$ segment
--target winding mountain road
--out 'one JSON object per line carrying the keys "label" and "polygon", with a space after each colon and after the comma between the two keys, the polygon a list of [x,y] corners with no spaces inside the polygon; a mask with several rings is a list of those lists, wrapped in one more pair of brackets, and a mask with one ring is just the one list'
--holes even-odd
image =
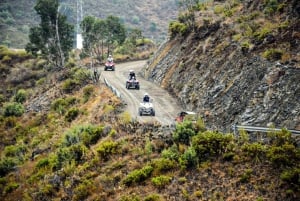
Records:
{"label": "winding mountain road", "polygon": [[[140,122],[144,123],[154,121],[161,123],[163,125],[170,125],[174,123],[174,120],[177,114],[180,112],[181,108],[177,102],[167,91],[163,89],[159,86],[152,82],[146,80],[139,76],[139,72],[146,63],[145,59],[144,61],[138,61],[123,63],[116,63],[116,71],[104,71],[104,66],[101,70],[101,79],[106,79],[113,87],[117,89],[126,105],[125,111],[127,111],[131,114],[132,118],[136,118]],[[155,116],[138,116],[138,108],[141,101],[145,93],[148,93],[153,102],[156,114]],[[134,70],[138,79],[140,83],[140,90],[132,89],[127,89],[125,86],[129,73],[129,70]]]}

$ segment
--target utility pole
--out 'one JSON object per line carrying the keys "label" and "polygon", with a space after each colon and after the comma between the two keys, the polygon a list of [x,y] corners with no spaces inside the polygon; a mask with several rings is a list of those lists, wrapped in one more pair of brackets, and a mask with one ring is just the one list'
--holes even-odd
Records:
{"label": "utility pole", "polygon": [[82,4],[82,0],[76,0],[76,15],[77,13],[76,20],[76,48],[81,49],[82,49],[82,43],[83,41],[81,33],[80,24],[83,19],[83,13]]}

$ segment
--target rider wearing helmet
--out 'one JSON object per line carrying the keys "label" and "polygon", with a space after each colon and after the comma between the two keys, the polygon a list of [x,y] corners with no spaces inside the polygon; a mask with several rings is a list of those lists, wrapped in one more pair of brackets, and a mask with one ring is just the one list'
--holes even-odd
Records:
{"label": "rider wearing helmet", "polygon": [[130,70],[129,75],[129,80],[130,80],[134,78],[135,78],[135,74],[133,70]]}
{"label": "rider wearing helmet", "polygon": [[143,98],[143,102],[150,102],[150,98],[148,94],[146,93],[145,93]]}
{"label": "rider wearing helmet", "polygon": [[111,54],[109,54],[108,59],[107,58],[108,62],[113,62],[113,58]]}

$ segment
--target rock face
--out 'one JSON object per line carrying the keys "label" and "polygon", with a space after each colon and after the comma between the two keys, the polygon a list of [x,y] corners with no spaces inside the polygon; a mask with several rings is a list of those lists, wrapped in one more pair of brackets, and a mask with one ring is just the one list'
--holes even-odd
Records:
{"label": "rock face", "polygon": [[[165,88],[177,98],[186,109],[196,111],[205,121],[207,126],[212,129],[217,129],[224,132],[229,132],[233,124],[265,127],[271,123],[276,127],[300,130],[300,76],[299,59],[300,45],[300,37],[294,33],[300,33],[299,20],[292,24],[293,30],[285,29],[286,41],[279,30],[276,34],[266,36],[257,42],[253,41],[250,48],[246,48],[232,37],[237,33],[232,29],[237,26],[233,23],[224,23],[225,19],[199,22],[199,26],[186,37],[176,37],[164,43],[143,70],[143,76]],[[287,60],[265,59],[261,54],[271,48],[278,46],[284,43],[290,43],[288,54],[293,56]],[[255,10],[259,5],[251,7]]]}

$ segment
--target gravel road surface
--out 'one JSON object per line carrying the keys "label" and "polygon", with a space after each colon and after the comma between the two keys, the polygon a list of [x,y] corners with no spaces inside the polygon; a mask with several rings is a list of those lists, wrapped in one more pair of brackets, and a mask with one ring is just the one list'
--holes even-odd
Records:
{"label": "gravel road surface", "polygon": [[[101,75],[101,79],[106,79],[113,87],[117,89],[126,105],[125,111],[128,111],[134,119],[135,118],[141,122],[147,122],[156,121],[164,125],[169,125],[174,124],[174,120],[177,114],[180,112],[181,108],[174,98],[165,90],[159,86],[152,82],[146,80],[139,76],[139,72],[146,63],[145,59],[144,61],[138,61],[123,63],[116,63],[116,71],[104,71],[104,67],[100,67]],[[143,97],[145,93],[148,93],[153,102],[154,107],[156,112],[155,116],[139,116],[138,112],[138,108]],[[127,89],[125,86],[129,73],[129,70],[135,70],[136,76],[140,83],[140,89]]]}

